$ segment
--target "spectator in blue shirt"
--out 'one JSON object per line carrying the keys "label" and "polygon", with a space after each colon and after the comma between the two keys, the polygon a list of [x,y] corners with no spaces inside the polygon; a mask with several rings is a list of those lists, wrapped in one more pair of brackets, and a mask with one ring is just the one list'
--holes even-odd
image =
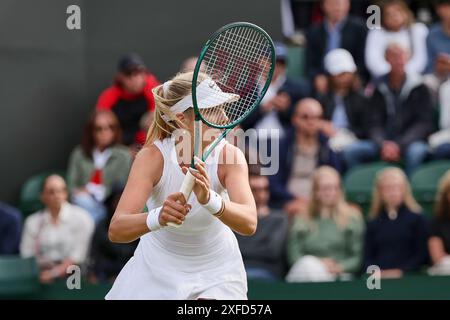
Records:
{"label": "spectator in blue shirt", "polygon": [[450,159],[450,64],[450,0],[438,0],[436,4],[436,12],[440,18],[440,22],[432,27],[427,40],[428,60],[428,64],[425,77],[425,81],[427,85],[431,90],[434,102],[439,108],[440,119],[439,120],[439,127],[440,131],[430,137],[430,144],[432,151],[432,157],[437,160],[442,159]]}
{"label": "spectator in blue shirt", "polygon": [[21,213],[16,209],[4,203],[0,203],[0,255],[13,255],[19,253],[19,248],[21,237],[22,221],[21,217]]}
{"label": "spectator in blue shirt", "polygon": [[436,6],[436,11],[440,19],[440,23],[433,25],[430,30],[427,40],[428,64],[426,70],[427,73],[434,73],[439,76],[447,78],[450,71],[448,60],[450,57],[450,0],[438,0]]}

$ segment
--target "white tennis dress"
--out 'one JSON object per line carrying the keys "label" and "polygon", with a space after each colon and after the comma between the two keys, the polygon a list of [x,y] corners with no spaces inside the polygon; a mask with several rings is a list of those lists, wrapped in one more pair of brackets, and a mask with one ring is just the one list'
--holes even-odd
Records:
{"label": "white tennis dress", "polygon": [[[247,279],[241,255],[236,238],[230,228],[214,217],[198,203],[193,192],[188,201],[192,206],[182,226],[178,228],[168,227],[143,235],[133,257],[126,264],[116,279],[114,285],[105,298],[110,299],[195,299],[199,298],[216,299],[247,299]],[[162,176],[146,205],[149,210],[161,206],[168,195],[179,191],[184,177],[183,173],[177,162],[174,140],[168,138],[154,143],[162,153],[164,160],[164,167]],[[219,153],[227,142],[223,139],[207,160],[206,167],[209,176],[212,189],[224,197],[228,198],[227,192],[221,184],[217,174]]]}

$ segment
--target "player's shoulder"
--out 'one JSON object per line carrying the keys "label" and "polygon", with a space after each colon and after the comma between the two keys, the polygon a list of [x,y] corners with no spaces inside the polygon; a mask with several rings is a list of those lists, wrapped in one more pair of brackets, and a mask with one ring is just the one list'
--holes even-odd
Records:
{"label": "player's shoulder", "polygon": [[156,143],[148,143],[142,147],[136,155],[135,161],[143,162],[146,163],[150,163],[153,165],[157,164],[159,162],[163,163],[163,156],[160,150],[155,144]]}
{"label": "player's shoulder", "polygon": [[227,142],[221,150],[221,157],[219,160],[219,164],[218,169],[219,179],[224,182],[225,176],[230,174],[235,175],[247,175],[248,170],[248,166],[246,158],[242,150],[239,148]]}
{"label": "player's shoulder", "polygon": [[152,142],[151,144],[147,144],[137,153],[132,166],[132,172],[130,175],[144,179],[148,181],[159,181],[163,171],[164,167],[164,160],[163,156],[157,147]]}
{"label": "player's shoulder", "polygon": [[222,149],[221,154],[222,152],[221,157],[222,163],[227,164],[247,164],[246,158],[242,150],[234,145],[230,143],[227,142]]}

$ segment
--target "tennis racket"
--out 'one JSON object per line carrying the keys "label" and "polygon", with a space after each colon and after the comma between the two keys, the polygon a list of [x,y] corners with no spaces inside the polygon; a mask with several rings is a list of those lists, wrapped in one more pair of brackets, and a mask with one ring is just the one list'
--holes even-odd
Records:
{"label": "tennis racket", "polygon": [[[231,130],[242,122],[257,107],[264,96],[271,82],[275,64],[275,52],[273,42],[269,35],[259,26],[245,22],[227,24],[215,32],[206,43],[201,51],[194,70],[192,82],[192,105],[195,113],[194,136],[194,155],[204,161],[218,144]],[[210,127],[222,130],[216,139],[202,152],[201,148],[202,144],[201,128],[202,122]],[[188,171],[185,177],[180,190],[187,201],[192,191],[195,181],[194,176]],[[178,228],[180,225],[173,223],[167,224]],[[194,168],[194,158],[192,158],[191,167]],[[201,73],[202,77],[203,81],[198,80]],[[206,73],[207,79],[203,79]]]}

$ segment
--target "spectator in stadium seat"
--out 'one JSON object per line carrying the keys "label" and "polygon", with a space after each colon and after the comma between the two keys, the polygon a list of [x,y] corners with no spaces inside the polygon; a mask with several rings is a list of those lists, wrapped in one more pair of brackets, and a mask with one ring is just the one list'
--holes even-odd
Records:
{"label": "spectator in stadium seat", "polygon": [[387,168],[378,173],[375,184],[370,213],[370,220],[367,225],[365,243],[364,264],[365,268],[371,265],[377,265],[381,270],[381,277],[400,277],[406,272],[417,271],[428,261],[427,241],[428,233],[426,220],[421,213],[421,209],[413,197],[406,175],[398,168]]}
{"label": "spectator in stadium seat", "polygon": [[364,83],[368,78],[367,72],[364,61],[364,50],[367,32],[366,27],[361,19],[353,17],[349,15],[350,5],[350,0],[324,0],[322,6],[325,16],[323,22],[312,26],[307,33],[307,41],[306,64],[311,82],[315,91],[320,94],[324,94],[327,90],[327,80],[324,65],[324,58],[327,53],[334,49],[341,48],[348,50],[354,58],[358,69],[358,74]]}
{"label": "spectator in stadium seat", "polygon": [[324,95],[318,97],[323,107],[325,120],[322,129],[325,134],[330,138],[330,146],[337,152],[341,152],[348,168],[351,163],[353,150],[362,148],[371,142],[367,141],[368,133],[366,123],[368,108],[368,99],[362,94],[360,90],[355,89],[354,85],[357,67],[350,53],[344,49],[334,49],[325,56],[325,68],[328,74],[329,86],[328,92]]}
{"label": "spectator in stadium seat", "polygon": [[440,23],[433,26],[427,39],[428,61],[427,73],[425,76],[425,82],[432,91],[434,100],[438,106],[440,115],[439,126],[440,131],[430,137],[430,145],[432,149],[432,157],[437,160],[444,159],[450,159],[450,0],[436,0],[436,11],[440,19]]}
{"label": "spectator in stadium seat", "polygon": [[260,167],[254,164],[249,166],[249,180],[256,205],[258,217],[258,227],[255,233],[252,237],[246,237],[236,234],[237,239],[239,244],[248,278],[251,279],[276,280],[284,277],[286,266],[286,243],[288,232],[288,217],[281,211],[276,209],[270,208],[268,203],[270,195],[269,186],[269,181],[267,176],[260,175]]}
{"label": "spectator in stadium seat", "polygon": [[287,57],[287,48],[283,43],[275,42],[276,58],[276,62],[274,72],[271,83],[266,93],[259,106],[242,124],[242,129],[254,128],[258,130],[258,139],[267,140],[275,138],[265,131],[272,129],[278,130],[279,134],[276,138],[282,138],[286,130],[289,126],[294,107],[297,101],[309,95],[309,90],[307,85],[303,83],[288,77],[286,73]]}
{"label": "spectator in stadium seat", "polygon": [[292,119],[293,128],[290,129],[284,138],[280,141],[279,152],[279,170],[275,175],[269,176],[270,181],[271,203],[277,206],[283,206],[283,210],[291,217],[294,215],[306,210],[307,205],[311,190],[312,177],[314,169],[321,165],[329,165],[339,170],[343,169],[340,158],[336,153],[332,151],[328,145],[328,138],[320,131],[322,123],[322,107],[317,100],[310,98],[306,98],[299,101],[296,105]]}
{"label": "spectator in stadium seat", "polygon": [[392,0],[383,2],[381,8],[381,18],[382,28],[370,30],[367,37],[367,41],[365,49],[365,62],[373,78],[377,79],[389,73],[391,69],[391,65],[387,60],[385,54],[386,48],[392,43],[398,43],[405,48],[411,53],[405,66],[406,72],[419,74],[423,72],[427,63],[426,38],[428,34],[428,29],[423,23],[414,23],[414,15],[403,0]]}
{"label": "spectator in stadium seat", "polygon": [[66,270],[71,265],[82,265],[86,260],[90,241],[94,228],[94,222],[87,212],[81,208],[67,202],[68,194],[66,188],[66,184],[63,178],[57,175],[51,175],[45,179],[42,187],[41,196],[41,200],[46,208],[31,215],[26,219],[20,247],[20,252],[23,257],[35,256],[40,268],[40,278],[42,282],[50,282],[55,279],[66,276]]}
{"label": "spectator in stadium seat", "polygon": [[[281,0],[282,3],[281,8],[281,14],[283,31],[283,35],[288,38],[294,43],[298,43],[297,38],[298,35],[303,33],[308,27],[315,23],[319,23],[323,20],[322,1],[308,1],[286,0]],[[368,7],[372,1],[370,0],[360,0],[356,1],[351,1],[350,13],[361,18],[366,18],[367,14],[366,12]],[[296,30],[299,34],[293,34]]]}
{"label": "spectator in stadium seat", "polygon": [[136,139],[136,135],[139,131],[139,123],[142,116],[148,111],[154,111],[154,99],[151,89],[159,84],[158,79],[147,70],[141,57],[136,54],[128,54],[120,59],[118,66],[118,71],[115,77],[114,84],[110,87],[104,90],[99,97],[96,106],[96,110],[112,110],[117,116],[123,131],[122,142],[126,145],[132,145]]}
{"label": "spectator in stadium seat", "polygon": [[0,255],[13,255],[19,253],[19,248],[21,233],[22,226],[22,222],[21,213],[16,209],[10,206],[5,203],[0,202]]}
{"label": "spectator in stadium seat", "polygon": [[[441,21],[431,27],[426,41],[427,47],[427,53],[428,61],[425,73],[434,75],[437,87],[442,82],[447,80],[450,74],[450,6],[450,0],[436,0],[436,11]],[[431,86],[435,89],[435,86]]]}
{"label": "spectator in stadium seat", "polygon": [[382,78],[373,95],[370,102],[370,110],[368,119],[369,137],[375,143],[369,153],[367,149],[353,150],[352,165],[358,164],[367,160],[369,154],[373,154],[375,150],[379,150],[382,161],[395,162],[403,161],[408,175],[427,158],[428,152],[427,138],[434,130],[433,117],[433,107],[429,91],[424,84],[420,76],[406,73],[405,66],[408,60],[408,51],[401,46],[395,43],[388,46],[386,50],[386,59],[391,67],[390,73]]}
{"label": "spectator in stadium seat", "polygon": [[120,127],[117,118],[113,112],[104,110],[93,112],[85,128],[81,145],[77,146],[70,156],[67,175],[70,194],[73,203],[87,210],[91,215],[96,223],[106,216],[106,209],[103,203],[104,199],[109,196],[113,184],[123,182],[127,179],[131,164],[131,158],[129,150],[125,147],[119,144],[121,133]]}
{"label": "spectator in stadium seat", "polygon": [[331,281],[336,279],[341,275],[355,273],[361,269],[363,241],[364,220],[360,212],[346,202],[341,185],[339,173],[331,167],[324,166],[317,169],[314,174],[311,201],[306,215],[296,217],[291,232],[288,244],[288,255],[291,268],[286,278],[289,282],[324,281]]}
{"label": "spectator in stadium seat", "polygon": [[110,195],[105,201],[108,211],[108,215],[96,226],[91,245],[90,258],[90,280],[93,282],[105,282],[114,280],[128,260],[132,257],[137,245],[138,240],[128,243],[123,243],[119,244],[111,242],[108,237],[108,230],[111,220],[121,196],[123,189],[123,185],[115,185]]}
{"label": "spectator in stadium seat", "polygon": [[448,171],[441,180],[439,186],[436,198],[435,216],[433,219],[431,224],[430,237],[428,244],[430,255],[433,266],[429,269],[429,273],[433,275],[450,275],[450,171]]}

